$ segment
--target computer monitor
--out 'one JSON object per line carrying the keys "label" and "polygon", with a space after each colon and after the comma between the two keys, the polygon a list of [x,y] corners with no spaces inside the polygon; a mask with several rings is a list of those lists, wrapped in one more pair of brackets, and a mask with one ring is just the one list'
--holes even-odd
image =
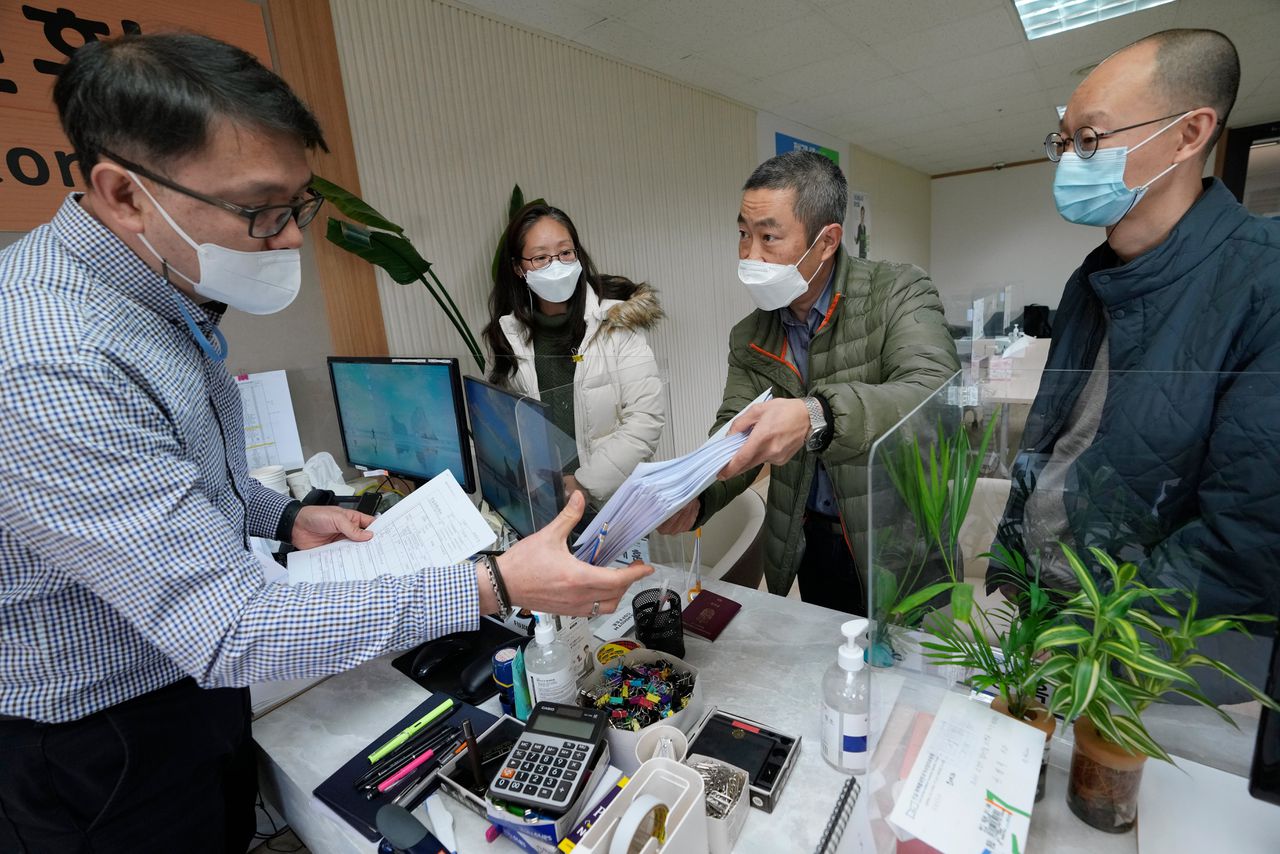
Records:
{"label": "computer monitor", "polygon": [[563,505],[563,452],[555,436],[558,431],[550,422],[545,404],[467,375],[464,383],[481,496],[520,537],[527,537],[554,519]]}
{"label": "computer monitor", "polygon": [[450,358],[330,357],[328,362],[344,449],[351,465],[382,470],[417,481],[426,481],[450,469],[465,492],[476,490],[468,440],[458,360]]}

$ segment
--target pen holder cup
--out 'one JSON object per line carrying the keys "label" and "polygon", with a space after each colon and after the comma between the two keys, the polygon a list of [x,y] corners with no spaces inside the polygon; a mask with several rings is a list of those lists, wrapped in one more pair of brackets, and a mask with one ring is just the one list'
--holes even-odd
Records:
{"label": "pen holder cup", "polygon": [[665,591],[655,588],[642,591],[633,598],[632,605],[637,639],[648,648],[682,658],[685,652],[680,593],[674,590]]}

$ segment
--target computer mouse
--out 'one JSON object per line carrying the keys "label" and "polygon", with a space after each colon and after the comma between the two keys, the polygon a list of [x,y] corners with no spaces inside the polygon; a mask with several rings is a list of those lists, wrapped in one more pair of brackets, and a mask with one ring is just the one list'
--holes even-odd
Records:
{"label": "computer mouse", "polygon": [[[473,652],[472,646],[462,641],[449,639],[441,639],[424,645],[415,658],[410,668],[410,674],[415,679],[425,679],[431,676],[437,668],[448,667],[445,662]],[[452,664],[452,669],[459,669],[463,664],[455,660]]]}

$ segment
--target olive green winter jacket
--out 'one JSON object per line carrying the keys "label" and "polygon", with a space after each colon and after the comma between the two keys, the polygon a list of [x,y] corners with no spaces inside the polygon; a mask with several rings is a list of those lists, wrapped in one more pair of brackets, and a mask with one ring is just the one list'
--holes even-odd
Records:
{"label": "olive green winter jacket", "polygon": [[[818,458],[830,475],[854,556],[863,572],[868,512],[868,453],[873,443],[959,369],[955,347],[946,327],[939,295],[924,270],[911,265],[868,261],[850,257],[841,247],[836,257],[831,308],[810,344],[807,388],[787,354],[784,328],[776,311],[754,311],[731,329],[726,386],[713,431],[732,418],[769,386],[775,397],[822,396],[834,416],[833,437],[826,450],[816,455],[803,449],[786,464],[772,468],[766,514],[765,575],[771,592],[784,596],[792,585],[804,547],[803,516]],[[703,492],[699,525],[749,486],[759,473],[759,467],[727,481],[715,483]]]}

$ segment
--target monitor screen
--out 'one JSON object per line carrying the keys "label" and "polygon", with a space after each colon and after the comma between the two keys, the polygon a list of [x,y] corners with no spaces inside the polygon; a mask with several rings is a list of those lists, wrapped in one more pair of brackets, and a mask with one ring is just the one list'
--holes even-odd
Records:
{"label": "monitor screen", "polygon": [[348,461],[358,467],[380,469],[424,482],[449,469],[466,492],[474,491],[475,485],[466,433],[459,367],[456,359],[434,358],[360,358],[330,357],[329,365],[340,429]]}
{"label": "monitor screen", "polygon": [[481,496],[519,536],[526,537],[555,518],[563,504],[562,468],[564,455],[542,403],[469,376],[464,378],[467,406],[476,458]]}

